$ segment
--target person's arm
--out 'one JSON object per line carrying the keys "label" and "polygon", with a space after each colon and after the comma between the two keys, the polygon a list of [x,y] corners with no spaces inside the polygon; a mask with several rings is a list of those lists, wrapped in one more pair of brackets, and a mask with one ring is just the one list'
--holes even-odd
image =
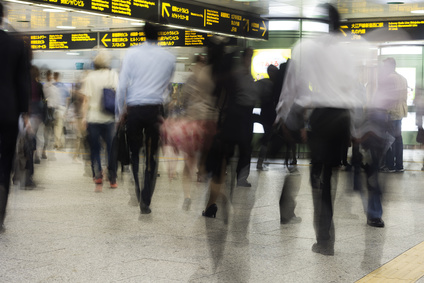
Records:
{"label": "person's arm", "polygon": [[127,94],[127,88],[129,83],[130,77],[130,73],[128,60],[128,56],[126,56],[123,61],[122,66],[121,72],[120,73],[117,88],[115,106],[115,117],[116,121],[120,121],[121,120],[121,116],[124,114]]}
{"label": "person's arm", "polygon": [[20,113],[24,113],[28,112],[29,106],[29,102],[31,89],[31,85],[30,66],[28,58],[28,53],[24,46],[23,42],[17,41],[18,42],[17,46],[20,53],[17,64],[16,76],[17,76],[16,84],[18,103],[18,110]]}

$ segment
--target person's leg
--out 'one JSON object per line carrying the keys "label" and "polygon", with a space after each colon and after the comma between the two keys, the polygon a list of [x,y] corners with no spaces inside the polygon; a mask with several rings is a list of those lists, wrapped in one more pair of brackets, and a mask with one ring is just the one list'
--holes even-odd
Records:
{"label": "person's leg", "polygon": [[6,208],[8,199],[10,184],[10,178],[12,167],[16,144],[18,132],[18,124],[0,125],[0,230],[2,227],[6,214]]}
{"label": "person's leg", "polygon": [[395,164],[395,168],[393,168],[397,171],[401,171],[404,169],[403,164],[403,141],[401,129],[402,121],[400,120],[395,120],[397,121],[393,121],[394,127],[395,140],[393,145],[394,149]]}
{"label": "person's leg", "polygon": [[397,124],[393,123],[396,121],[390,121],[386,124],[388,124],[388,128],[387,132],[392,136],[395,138],[395,140],[388,149],[385,156],[385,166],[390,170],[394,170],[395,168],[395,149],[396,138],[395,125]]}
{"label": "person's leg", "polygon": [[105,124],[102,124],[102,129],[101,133],[102,137],[106,144],[107,159],[108,169],[108,176],[111,187],[115,188],[116,183],[117,167],[117,162],[115,158],[113,158],[112,145],[113,138],[114,134],[114,123],[109,123]]}
{"label": "person's leg", "polygon": [[384,223],[381,218],[383,213],[382,206],[381,202],[382,192],[379,181],[378,169],[378,161],[381,155],[382,150],[381,145],[381,141],[377,138],[371,138],[369,142],[369,146],[371,154],[371,163],[367,171],[368,202],[367,215],[367,223],[371,226],[380,227],[384,227]]}
{"label": "person's leg", "polygon": [[54,134],[55,146],[57,149],[61,149],[64,145],[62,140],[63,136],[63,131],[64,119],[63,114],[64,116],[63,110],[60,108],[55,110],[55,115]]}
{"label": "person's leg", "polygon": [[96,182],[101,182],[102,178],[102,171],[100,153],[101,143],[100,145],[100,140],[101,124],[91,123],[89,123],[87,128],[88,132],[88,136],[90,148],[91,164],[93,176]]}
{"label": "person's leg", "polygon": [[128,144],[130,151],[130,156],[132,169],[135,185],[135,191],[137,198],[138,202],[140,202],[141,193],[140,192],[139,169],[139,158],[140,150],[142,146],[143,142],[143,125],[141,121],[138,116],[138,108],[132,108],[128,107],[127,126],[127,132]]}
{"label": "person's leg", "polygon": [[152,123],[146,127],[145,132],[145,140],[146,158],[146,162],[144,176],[144,186],[141,195],[142,202],[140,202],[140,206],[142,203],[148,207],[151,203],[151,199],[153,195],[155,187],[157,175],[158,162],[158,158],[159,134],[159,128],[156,114],[156,119],[152,117]]}

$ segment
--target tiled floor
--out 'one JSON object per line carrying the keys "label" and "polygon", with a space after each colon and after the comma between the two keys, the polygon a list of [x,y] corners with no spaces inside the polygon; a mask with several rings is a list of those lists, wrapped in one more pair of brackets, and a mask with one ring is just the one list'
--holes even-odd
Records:
{"label": "tiled floor", "polygon": [[[315,240],[311,191],[308,178],[309,162],[301,159],[299,167],[301,186],[297,201],[296,214],[304,220],[299,224],[281,225],[279,221],[279,199],[286,172],[282,164],[271,164],[268,172],[257,172],[253,162],[250,178],[253,188],[234,188],[229,220],[225,221],[221,202],[216,220],[200,216],[209,191],[204,183],[193,183],[192,204],[190,211],[182,211],[183,197],[181,177],[170,181],[166,175],[169,159],[162,159],[158,181],[151,207],[152,215],[140,215],[138,207],[128,204],[133,189],[130,174],[125,173],[116,190],[104,188],[102,193],[94,193],[94,185],[89,177],[83,176],[83,165],[74,163],[68,153],[55,152],[56,160],[43,160],[41,165],[36,165],[36,181],[38,185],[34,190],[22,190],[16,186],[11,191],[6,222],[6,233],[0,235],[0,282],[355,282],[406,251],[424,241],[424,172],[420,171],[424,154],[423,150],[405,150],[405,173],[381,174],[385,186],[383,218],[387,226],[382,229],[367,226],[361,197],[353,192],[348,172],[339,172],[334,214],[336,234],[335,256],[328,256],[312,253],[311,247]],[[182,161],[178,161],[178,170],[181,176]]]}

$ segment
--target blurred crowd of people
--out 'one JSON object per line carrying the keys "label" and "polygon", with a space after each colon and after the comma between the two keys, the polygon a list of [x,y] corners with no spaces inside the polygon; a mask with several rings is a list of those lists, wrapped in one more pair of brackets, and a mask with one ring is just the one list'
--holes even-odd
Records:
{"label": "blurred crowd of people", "polygon": [[[193,182],[208,182],[209,197],[201,215],[216,218],[219,202],[226,218],[230,199],[225,188],[227,178],[238,187],[248,188],[252,186],[248,179],[251,166],[253,130],[254,121],[261,123],[264,128],[256,169],[262,171],[268,170],[264,160],[276,157],[285,145],[285,164],[287,171],[280,199],[280,220],[282,224],[299,223],[302,219],[295,214],[296,197],[301,185],[297,167],[296,145],[300,143],[308,144],[311,154],[310,178],[314,208],[314,224],[317,242],[311,250],[327,255],[334,254],[335,233],[333,219],[334,186],[338,168],[343,165],[346,170],[352,171],[352,188],[367,198],[367,225],[383,228],[381,196],[383,191],[378,172],[404,172],[401,121],[407,114],[406,100],[407,80],[395,71],[396,63],[392,57],[380,62],[366,43],[345,45],[343,35],[339,32],[340,22],[338,11],[331,5],[322,5],[329,16],[330,32],[324,36],[302,40],[294,47],[291,60],[278,66],[270,65],[268,69],[269,78],[254,82],[251,72],[253,50],[226,46],[226,39],[218,36],[212,38],[206,54],[197,56],[193,72],[184,85],[178,98],[173,92],[170,83],[176,67],[176,57],[156,44],[158,37],[158,25],[147,22],[144,28],[146,43],[128,49],[119,74],[111,68],[111,58],[107,52],[100,50],[93,61],[94,69],[83,76],[79,84],[71,91],[60,81],[60,73],[47,70],[43,84],[38,67],[30,65],[30,59],[22,42],[4,32],[0,31],[0,55],[6,57],[0,84],[2,101],[0,112],[1,165],[0,186],[0,225],[3,227],[11,176],[25,188],[34,187],[34,165],[47,158],[51,141],[54,149],[61,150],[66,146],[65,133],[68,112],[72,111],[75,132],[74,159],[78,160],[88,147],[91,167],[88,174],[93,178],[95,192],[101,192],[106,179],[112,189],[117,188],[117,165],[131,165],[135,196],[132,202],[139,205],[141,214],[149,214],[158,173],[159,151],[162,145],[163,155],[184,156],[183,183],[184,209],[190,210]],[[106,109],[106,95],[115,95],[112,109]],[[170,161],[169,176],[173,180],[176,173]],[[347,159],[347,149],[352,146],[351,165]],[[261,115],[253,115],[253,107],[261,107]],[[238,157],[233,170],[229,169],[234,157]],[[368,185],[366,190],[362,188],[362,179]],[[422,130],[422,119],[416,123]],[[38,132],[42,128],[43,140]],[[103,162],[102,149],[106,154]]]}

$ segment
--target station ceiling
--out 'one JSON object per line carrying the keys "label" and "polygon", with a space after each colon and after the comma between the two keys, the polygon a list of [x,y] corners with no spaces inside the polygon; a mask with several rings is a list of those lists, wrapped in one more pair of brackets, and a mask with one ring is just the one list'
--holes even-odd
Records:
{"label": "station ceiling", "polygon": [[[46,7],[43,7],[23,1],[13,1],[4,2],[7,10],[7,20],[14,29],[21,32],[58,31],[57,26],[74,26],[79,30],[96,30],[122,28],[134,28],[137,22],[131,21],[117,17],[111,16],[99,16],[81,13],[75,11],[53,12]],[[308,0],[263,0],[253,1],[217,0],[208,1],[204,0],[197,1],[188,1],[194,3],[211,5],[249,12],[265,18],[297,18],[309,17],[314,9],[318,4],[325,3],[325,1]],[[424,19],[424,15],[419,15],[411,13],[411,11],[418,10],[424,10],[424,1],[419,1],[413,0],[403,3],[398,1],[394,2],[399,4],[390,4],[386,1],[378,0],[367,1],[363,0],[339,0],[333,4],[337,7],[343,19],[374,19],[378,20],[390,18],[394,18],[398,19],[405,18],[411,19],[416,18]]]}

